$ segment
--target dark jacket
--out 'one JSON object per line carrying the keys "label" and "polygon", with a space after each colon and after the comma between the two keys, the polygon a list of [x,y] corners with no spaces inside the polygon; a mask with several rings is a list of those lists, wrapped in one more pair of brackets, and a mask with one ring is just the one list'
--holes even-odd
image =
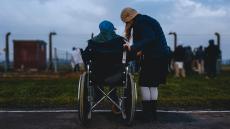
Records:
{"label": "dark jacket", "polygon": [[203,60],[205,55],[204,51],[200,48],[199,47],[195,54],[195,58],[198,60]]}
{"label": "dark jacket", "polygon": [[[85,64],[90,64],[91,66],[92,76],[92,80],[98,84],[103,84],[104,81],[108,81],[106,82],[112,85],[114,85],[111,80],[117,80],[119,81],[115,83],[120,83],[121,72],[123,67],[122,61],[123,53],[123,44],[125,44],[124,39],[123,37],[119,36],[117,36],[117,37],[110,40],[108,40],[104,42],[98,42],[94,40],[90,40],[88,41],[88,45],[85,50],[83,56],[83,57]],[[108,78],[109,76],[110,78],[110,79]]]}
{"label": "dark jacket", "polygon": [[[97,58],[97,54],[99,54],[106,57],[104,57],[98,56],[102,59],[98,59],[105,64],[104,62],[111,64],[115,63],[120,61],[121,62],[123,51],[123,44],[125,44],[124,39],[123,37],[119,36],[113,39],[109,40],[108,40],[104,42],[98,42],[94,40],[90,40],[88,41],[88,45],[84,51],[83,58],[83,59],[86,65],[90,59],[92,60],[96,58]],[[108,56],[111,56],[115,58],[111,58]]]}
{"label": "dark jacket", "polygon": [[175,52],[174,50],[173,57],[174,61],[179,61],[183,62],[185,59],[185,50],[182,46],[178,46],[177,48],[176,46]]}
{"label": "dark jacket", "polygon": [[220,52],[220,51],[218,47],[219,46],[214,45],[210,45],[206,48],[205,53],[205,55],[206,61],[211,62],[217,62],[215,61],[219,58]]}
{"label": "dark jacket", "polygon": [[139,14],[134,18],[133,29],[133,44],[131,47],[131,49],[135,52],[142,51],[145,57],[145,58],[152,59],[166,58],[169,57],[170,51],[169,46],[168,48],[166,40],[162,29],[159,23],[154,19],[146,15],[143,15]]}

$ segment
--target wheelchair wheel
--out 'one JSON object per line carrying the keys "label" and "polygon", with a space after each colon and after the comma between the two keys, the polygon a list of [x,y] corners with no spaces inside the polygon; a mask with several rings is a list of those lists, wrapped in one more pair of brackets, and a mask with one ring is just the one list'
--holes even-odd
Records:
{"label": "wheelchair wheel", "polygon": [[87,124],[88,120],[89,120],[88,118],[88,114],[90,109],[89,108],[88,95],[87,80],[88,82],[87,78],[87,74],[85,73],[84,72],[81,76],[79,82],[80,80],[79,85],[79,90],[81,90],[77,93],[79,93],[79,118],[81,122],[83,125]]}
{"label": "wheelchair wheel", "polygon": [[125,124],[130,125],[131,125],[134,118],[135,111],[136,97],[136,90],[133,78],[131,74],[128,74],[127,83],[127,89],[125,91],[125,96],[126,98],[123,104],[124,104],[123,106],[125,110],[125,112],[124,112],[126,116],[125,119],[123,116],[123,118],[125,122]]}

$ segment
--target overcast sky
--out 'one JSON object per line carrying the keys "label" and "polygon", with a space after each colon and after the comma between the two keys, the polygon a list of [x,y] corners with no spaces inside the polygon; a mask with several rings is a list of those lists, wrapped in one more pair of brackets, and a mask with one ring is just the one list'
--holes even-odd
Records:
{"label": "overcast sky", "polygon": [[[215,37],[214,33],[218,32],[222,35],[221,39],[223,55],[223,59],[230,59],[230,7],[230,0],[0,0],[0,52],[3,53],[5,32],[12,32],[11,39],[41,39],[47,41],[49,32],[54,30],[58,34],[53,38],[54,42],[54,47],[56,47],[60,50],[66,51],[66,50],[70,51],[72,46],[85,47],[87,39],[89,39],[92,32],[96,34],[98,33],[98,24],[103,20],[108,20],[112,21],[117,29],[117,33],[123,35],[124,25],[120,19],[120,13],[123,8],[128,6],[134,8],[139,12],[153,17],[159,21],[166,35],[169,46],[173,46],[173,41],[172,36],[167,35],[170,31],[174,31],[178,33],[178,42],[185,46],[190,45],[194,47],[201,45],[208,46],[208,40]],[[12,42],[11,44],[11,50],[12,48]]]}

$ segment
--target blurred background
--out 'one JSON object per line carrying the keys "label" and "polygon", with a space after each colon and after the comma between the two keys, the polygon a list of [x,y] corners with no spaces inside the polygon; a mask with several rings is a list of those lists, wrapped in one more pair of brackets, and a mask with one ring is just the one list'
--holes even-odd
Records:
{"label": "blurred background", "polygon": [[[104,0],[95,1],[91,0],[77,0],[79,1],[71,0],[66,1],[58,0],[25,0],[21,1],[13,0],[1,0],[0,25],[0,56],[1,72],[8,67],[10,69],[14,69],[14,40],[40,40],[46,42],[46,66],[50,61],[50,49],[52,53],[52,60],[57,62],[57,69],[61,70],[63,65],[67,65],[64,67],[70,67],[70,54],[72,50],[72,47],[82,48],[84,49],[87,44],[87,40],[91,38],[93,32],[95,36],[99,32],[98,25],[102,20],[109,20],[114,23],[118,34],[123,35],[124,25],[120,19],[120,13],[123,8],[129,6],[134,8],[139,12],[156,18],[160,23],[166,36],[168,43],[172,50],[174,50],[175,44],[175,38],[173,34],[169,35],[170,32],[175,32],[177,37],[176,45],[191,46],[192,50],[200,46],[207,47],[210,39],[214,40],[216,45],[218,41],[216,33],[218,33],[220,38],[221,62],[223,64],[229,64],[230,54],[229,50],[230,48],[230,31],[230,26],[229,22],[230,18],[230,12],[229,8],[230,2],[227,0],[207,0],[203,1],[195,0],[125,0],[114,0],[110,1]],[[52,41],[52,48],[49,49],[50,38]],[[6,60],[9,57],[9,66],[6,66]],[[49,33],[56,33],[51,35],[51,38]],[[6,41],[9,47],[7,48]],[[9,51],[9,56],[6,52]]]}

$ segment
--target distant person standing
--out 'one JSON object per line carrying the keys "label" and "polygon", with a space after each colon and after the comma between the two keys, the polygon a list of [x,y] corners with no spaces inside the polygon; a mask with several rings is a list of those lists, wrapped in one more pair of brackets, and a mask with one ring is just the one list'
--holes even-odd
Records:
{"label": "distant person standing", "polygon": [[135,54],[135,55],[143,57],[141,65],[139,80],[142,98],[143,113],[143,120],[148,121],[152,120],[156,120],[157,116],[156,111],[157,107],[158,91],[158,85],[166,83],[166,78],[168,71],[168,59],[170,51],[166,41],[164,33],[158,21],[153,18],[149,16],[140,14],[134,9],[129,7],[123,9],[121,13],[121,19],[125,24],[125,35],[129,42],[132,36],[133,40],[133,44],[131,47],[128,43],[124,45],[130,52]]}
{"label": "distant person standing", "polygon": [[192,69],[192,63],[194,56],[192,50],[190,46],[188,46],[183,49],[185,49],[185,53],[184,66],[186,73],[187,74],[191,74],[193,70]]}
{"label": "distant person standing", "polygon": [[71,65],[73,69],[74,72],[79,71],[80,71],[80,64],[83,64],[83,62],[80,49],[78,48],[73,47],[72,50],[71,61]]}
{"label": "distant person standing", "polygon": [[200,46],[197,50],[195,54],[197,69],[199,74],[204,74],[204,51],[202,46]]}
{"label": "distant person standing", "polygon": [[206,77],[207,79],[216,77],[217,72],[217,68],[216,63],[217,65],[217,60],[219,57],[220,51],[218,47],[218,45],[217,47],[214,43],[214,40],[209,40],[209,46],[206,48],[205,53],[205,63],[207,70],[206,69],[207,75]]}
{"label": "distant person standing", "polygon": [[185,50],[182,45],[180,45],[177,47],[176,48],[173,54],[173,60],[175,75],[177,77],[181,77],[185,78],[186,76],[185,70],[184,67],[185,54]]}

